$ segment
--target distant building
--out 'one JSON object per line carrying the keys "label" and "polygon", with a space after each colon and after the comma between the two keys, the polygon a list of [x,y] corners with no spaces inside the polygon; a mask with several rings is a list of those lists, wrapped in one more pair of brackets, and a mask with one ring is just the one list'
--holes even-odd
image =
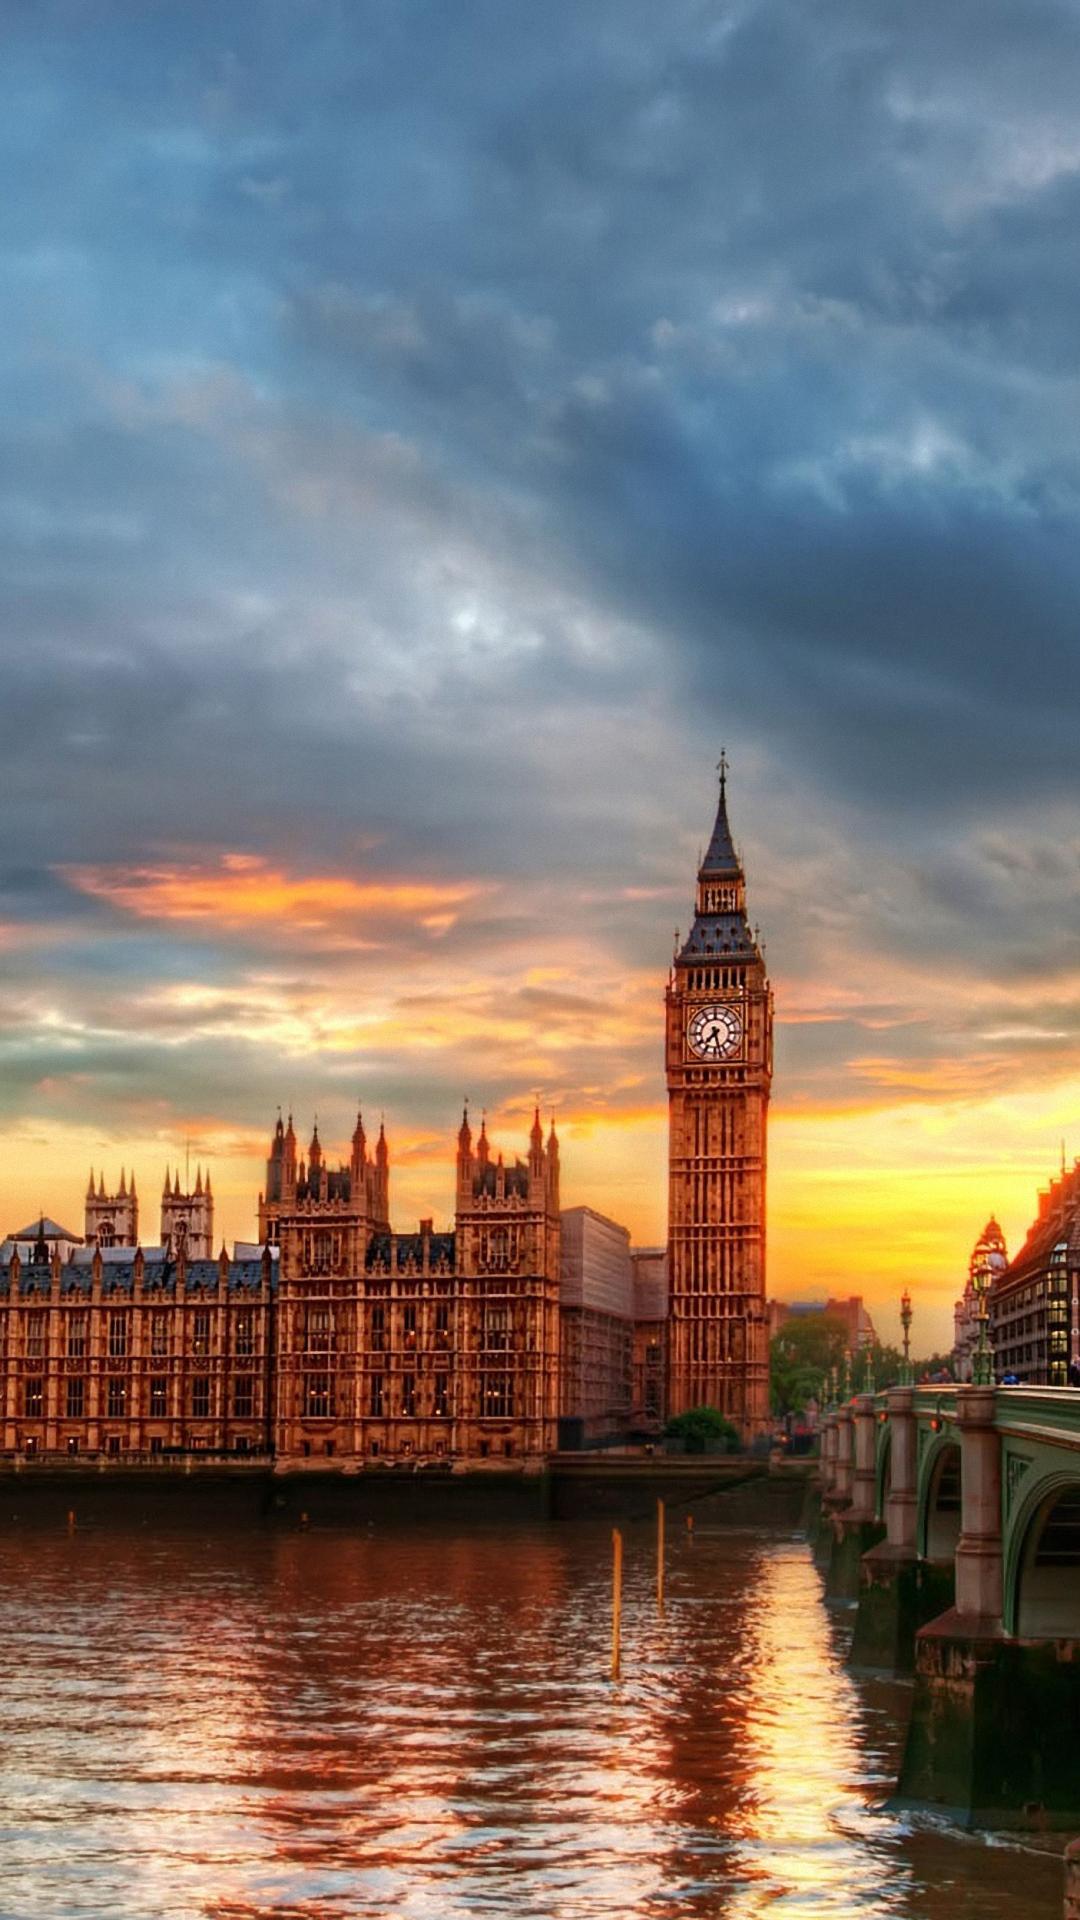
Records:
{"label": "distant building", "polygon": [[92,1247],[108,1248],[115,1246],[135,1247],[139,1244],[138,1205],[134,1174],[129,1188],[122,1168],[117,1190],[113,1193],[106,1193],[103,1173],[99,1173],[97,1186],[91,1169],[84,1210],[85,1225],[84,1234],[86,1244]]}
{"label": "distant building", "polygon": [[843,1323],[846,1335],[846,1345],[853,1353],[878,1344],[878,1337],[874,1324],[861,1296],[850,1296],[845,1299],[834,1297],[821,1301],[787,1303],[771,1300],[767,1303],[768,1331],[771,1340],[789,1319],[817,1315],[828,1316]]}
{"label": "distant building", "polygon": [[[195,1189],[182,1192],[178,1170],[174,1175],[166,1168],[161,1204],[159,1246],[168,1249],[174,1259],[183,1254],[190,1260],[213,1258],[213,1202],[210,1175],[197,1168]],[[115,1192],[106,1192],[103,1172],[96,1178],[91,1168],[84,1209],[85,1245],[106,1249],[117,1247],[135,1248],[140,1245],[138,1200],[134,1173],[129,1185],[123,1168]]]}
{"label": "distant building", "polygon": [[190,1260],[203,1260],[213,1257],[213,1227],[214,1209],[210,1174],[208,1170],[204,1181],[201,1168],[197,1168],[195,1188],[187,1193],[182,1191],[177,1170],[170,1188],[169,1172],[167,1168],[161,1202],[161,1244],[171,1248],[174,1256],[184,1253]]}
{"label": "distant building", "polygon": [[559,1445],[573,1448],[599,1441],[625,1437],[630,1423],[634,1334],[634,1280],[628,1230],[590,1208],[581,1205],[561,1212],[560,1292]]}
{"label": "distant building", "polygon": [[1070,1361],[1080,1362],[1080,1159],[1071,1170],[1063,1170],[1038,1197],[1038,1212],[1019,1251],[1001,1273],[990,1292],[990,1335],[997,1378],[1012,1372],[1021,1382],[1054,1386],[1066,1386]]}
{"label": "distant building", "polygon": [[667,1249],[662,1247],[632,1249],[634,1338],[631,1402],[631,1429],[639,1433],[656,1434],[663,1427],[666,1411],[665,1384],[669,1282]]}
{"label": "distant building", "polygon": [[1008,1265],[1006,1245],[1003,1232],[992,1214],[973,1248],[964,1290],[954,1307],[953,1373],[957,1381],[970,1381],[972,1377],[973,1357],[979,1335],[979,1280],[985,1278],[988,1290],[1000,1280]]}
{"label": "distant building", "polygon": [[40,1259],[42,1247],[50,1260],[57,1253],[62,1261],[70,1259],[75,1250],[83,1245],[83,1239],[45,1214],[18,1231],[9,1235],[0,1244],[0,1267],[7,1266],[16,1250],[24,1264],[36,1255]]}

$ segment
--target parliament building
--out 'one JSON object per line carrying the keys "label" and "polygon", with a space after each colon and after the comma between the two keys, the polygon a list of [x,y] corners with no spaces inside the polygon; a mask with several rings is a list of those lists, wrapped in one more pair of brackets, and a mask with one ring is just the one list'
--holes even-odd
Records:
{"label": "parliament building", "polygon": [[744,873],[729,830],[723,763],[717,817],[698,877],[693,927],[671,966],[666,995],[666,1063],[670,1110],[668,1247],[631,1250],[628,1231],[589,1207],[561,1208],[559,1139],[536,1110],[523,1157],[504,1158],[464,1112],[453,1158],[453,1226],[437,1231],[430,1217],[405,1234],[391,1224],[389,1146],[383,1126],[371,1150],[359,1115],[346,1156],[331,1166],[316,1129],[301,1153],[291,1117],[274,1126],[258,1208],[258,1240],[214,1255],[211,1178],[165,1173],[158,1245],[142,1247],[134,1178],[110,1191],[91,1173],[81,1237],[44,1218],[0,1245],[0,1454],[124,1461],[204,1455],[254,1456],[283,1467],[438,1463],[540,1466],[555,1450],[658,1435],[666,1416],[704,1403],[720,1408],[749,1439],[768,1421],[767,1331],[764,1287],[766,1122],[771,1074],[772,1001],[760,945],[747,920]]}

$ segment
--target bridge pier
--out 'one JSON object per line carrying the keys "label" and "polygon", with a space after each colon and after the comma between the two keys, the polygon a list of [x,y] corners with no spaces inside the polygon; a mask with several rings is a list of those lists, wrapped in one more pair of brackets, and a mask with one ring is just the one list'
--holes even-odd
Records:
{"label": "bridge pier", "polygon": [[807,1532],[815,1563],[826,1567],[831,1552],[832,1536],[831,1518],[828,1504],[833,1490],[835,1466],[836,1430],[832,1415],[826,1415],[819,1426],[819,1463],[817,1485],[807,1515]]}
{"label": "bridge pier", "polygon": [[876,1417],[874,1396],[862,1393],[838,1412],[839,1460],[843,1470],[838,1481],[837,1498],[843,1491],[849,1495],[847,1502],[832,1513],[834,1539],[826,1582],[827,1597],[853,1599],[859,1597],[861,1556],[880,1538],[881,1526],[876,1517]]}
{"label": "bridge pier", "polygon": [[899,1780],[900,1801],[935,1805],[968,1827],[1075,1828],[1080,1807],[1080,1640],[1021,1640],[1006,1633],[1003,1617],[1003,1510],[997,1396],[992,1388],[966,1387],[956,1393],[956,1419],[961,1441],[961,1529],[956,1551],[956,1605],[917,1632],[912,1714]]}
{"label": "bridge pier", "polygon": [[853,1667],[881,1669],[904,1674],[913,1672],[916,1634],[920,1628],[953,1603],[953,1569],[920,1559],[917,1550],[917,1427],[912,1386],[890,1388],[886,1405],[890,1429],[890,1477],[884,1504],[886,1537],[861,1556],[859,1602],[849,1661]]}

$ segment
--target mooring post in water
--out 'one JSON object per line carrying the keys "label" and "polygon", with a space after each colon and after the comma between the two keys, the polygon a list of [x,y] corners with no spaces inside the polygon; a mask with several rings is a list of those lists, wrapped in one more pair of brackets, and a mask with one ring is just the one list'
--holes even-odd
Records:
{"label": "mooring post in water", "polygon": [[1080,1920],[1080,1841],[1073,1841],[1065,1850],[1065,1893],[1064,1920]]}
{"label": "mooring post in water", "polygon": [[692,1513],[686,1514],[686,1528],[689,1541],[692,1545],[693,1537],[694,1519]]}
{"label": "mooring post in water", "polygon": [[611,1678],[618,1679],[620,1672],[621,1614],[622,1590],[622,1551],[623,1543],[621,1531],[617,1528],[612,1531],[613,1560],[612,1565],[612,1623]]}
{"label": "mooring post in water", "polygon": [[663,1612],[664,1604],[665,1546],[665,1531],[666,1511],[663,1499],[657,1499],[657,1566],[656,1570],[658,1611]]}
{"label": "mooring post in water", "polygon": [[67,1529],[69,1533],[73,1533],[76,1529],[76,1514],[74,1509],[69,1509],[67,1515]]}

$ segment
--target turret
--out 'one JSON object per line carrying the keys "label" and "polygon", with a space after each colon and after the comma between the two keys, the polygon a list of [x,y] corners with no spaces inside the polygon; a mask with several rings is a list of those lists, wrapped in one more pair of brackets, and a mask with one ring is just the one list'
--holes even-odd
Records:
{"label": "turret", "polygon": [[462,1121],[457,1136],[456,1171],[456,1180],[459,1205],[462,1196],[471,1193],[474,1163],[472,1144],[472,1133],[468,1116],[468,1106],[466,1101],[463,1111]]}
{"label": "turret", "polygon": [[351,1171],[354,1185],[356,1189],[362,1177],[363,1170],[367,1163],[366,1138],[361,1111],[358,1107],[356,1123],[352,1137]]}
{"label": "turret", "polygon": [[[204,1179],[200,1164],[193,1191],[182,1192],[178,1169],[173,1176],[167,1169],[161,1204],[161,1220],[160,1237],[163,1245],[171,1246],[174,1258],[204,1259],[213,1257],[213,1203],[208,1172]],[[268,1179],[275,1166],[272,1145],[268,1168]]]}
{"label": "turret", "polygon": [[99,1177],[96,1190],[92,1171],[84,1209],[84,1238],[88,1246],[136,1246],[138,1239],[138,1206],[134,1176],[129,1185],[122,1169],[116,1193],[107,1194],[103,1172]]}
{"label": "turret", "polygon": [[558,1214],[560,1210],[560,1172],[559,1145],[552,1116],[547,1144],[547,1161],[548,1207],[550,1212]]}

